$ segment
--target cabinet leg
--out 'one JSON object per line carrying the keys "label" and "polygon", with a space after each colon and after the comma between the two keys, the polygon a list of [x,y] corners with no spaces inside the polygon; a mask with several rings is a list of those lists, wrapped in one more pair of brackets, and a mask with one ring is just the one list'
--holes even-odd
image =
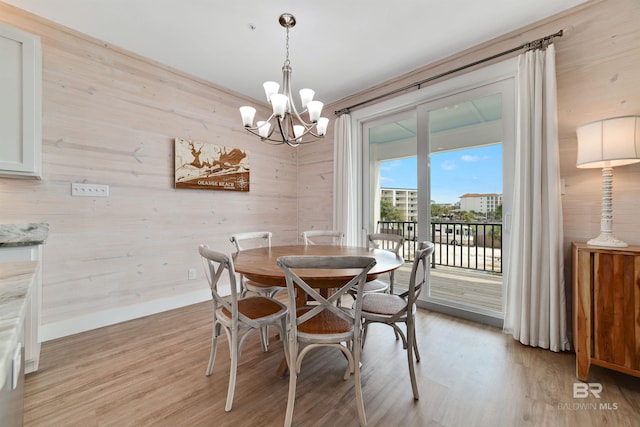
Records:
{"label": "cabinet leg", "polygon": [[576,356],[576,377],[580,380],[587,381],[590,367],[590,361],[588,357],[586,357],[578,352]]}

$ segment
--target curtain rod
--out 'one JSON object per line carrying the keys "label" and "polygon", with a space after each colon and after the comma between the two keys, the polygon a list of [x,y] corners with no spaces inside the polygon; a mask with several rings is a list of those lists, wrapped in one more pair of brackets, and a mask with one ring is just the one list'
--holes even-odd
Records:
{"label": "curtain rod", "polygon": [[361,106],[412,88],[421,86],[423,84],[466,69],[517,51],[523,49],[531,50],[546,47],[550,42],[554,38],[563,36],[563,29],[555,33],[535,40],[493,55],[462,66],[402,87],[386,93],[382,94],[334,112],[335,116],[349,113],[351,109],[356,108]]}

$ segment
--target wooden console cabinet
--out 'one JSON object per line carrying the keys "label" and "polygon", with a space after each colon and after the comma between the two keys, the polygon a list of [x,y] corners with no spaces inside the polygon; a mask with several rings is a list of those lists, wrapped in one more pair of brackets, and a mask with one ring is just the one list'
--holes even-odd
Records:
{"label": "wooden console cabinet", "polygon": [[640,246],[624,248],[605,248],[589,246],[583,243],[572,243],[573,319],[573,337],[576,354],[576,376],[581,380],[587,380],[590,366],[596,365],[640,377]]}

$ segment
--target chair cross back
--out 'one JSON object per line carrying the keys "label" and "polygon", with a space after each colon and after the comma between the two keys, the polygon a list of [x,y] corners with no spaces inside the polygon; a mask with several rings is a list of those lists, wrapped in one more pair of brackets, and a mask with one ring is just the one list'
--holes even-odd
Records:
{"label": "chair cross back", "polygon": [[[296,319],[296,325],[303,323],[323,311],[327,310],[347,321],[352,322],[355,316],[335,305],[335,304],[351,287],[364,286],[368,272],[376,263],[375,258],[351,256],[342,257],[338,256],[284,256],[278,258],[277,263],[284,271],[288,287],[296,285],[319,304]],[[328,299],[324,297],[309,285],[297,274],[291,269],[352,269],[361,268],[361,272],[335,291]]]}
{"label": "chair cross back", "polygon": [[400,297],[408,299],[409,304],[415,303],[418,298],[427,279],[427,274],[428,264],[427,259],[434,253],[434,243],[426,241],[422,242],[416,254],[416,260],[415,260],[411,270],[408,290],[401,294]]}

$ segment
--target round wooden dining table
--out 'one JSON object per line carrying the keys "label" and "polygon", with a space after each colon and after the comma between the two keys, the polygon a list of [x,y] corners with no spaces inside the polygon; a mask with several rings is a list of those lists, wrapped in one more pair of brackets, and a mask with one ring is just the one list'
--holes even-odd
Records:
{"label": "round wooden dining table", "polygon": [[[404,259],[400,256],[386,250],[360,247],[320,245],[293,245],[289,246],[273,246],[269,248],[258,248],[239,251],[233,255],[233,260],[235,271],[243,275],[248,279],[269,285],[286,287],[286,282],[284,272],[276,263],[279,256],[367,256],[375,258],[376,264],[370,271],[367,277],[367,281],[373,280],[381,274],[395,270],[404,264]],[[353,278],[358,272],[345,269],[339,270],[308,269],[301,273],[300,277],[313,287],[321,289],[332,288],[337,288]]]}
{"label": "round wooden dining table", "polygon": [[[298,255],[317,256],[368,256],[376,259],[376,265],[370,270],[366,281],[373,280],[381,274],[395,270],[404,264],[404,259],[400,256],[386,250],[360,247],[317,245],[293,245],[291,246],[273,246],[269,248],[258,248],[239,251],[232,256],[235,271],[244,275],[247,279],[273,286],[281,286],[286,288],[286,281],[284,272],[277,264],[277,259],[281,256],[294,256]],[[329,289],[340,287],[357,275],[360,271],[345,269],[335,270],[313,269],[305,269],[296,273],[312,287],[320,289],[321,293],[326,297]],[[277,371],[276,376],[283,376],[287,371],[287,364],[284,357]],[[301,306],[305,304],[305,299],[296,298],[296,305]],[[300,292],[299,296],[305,296]]]}

